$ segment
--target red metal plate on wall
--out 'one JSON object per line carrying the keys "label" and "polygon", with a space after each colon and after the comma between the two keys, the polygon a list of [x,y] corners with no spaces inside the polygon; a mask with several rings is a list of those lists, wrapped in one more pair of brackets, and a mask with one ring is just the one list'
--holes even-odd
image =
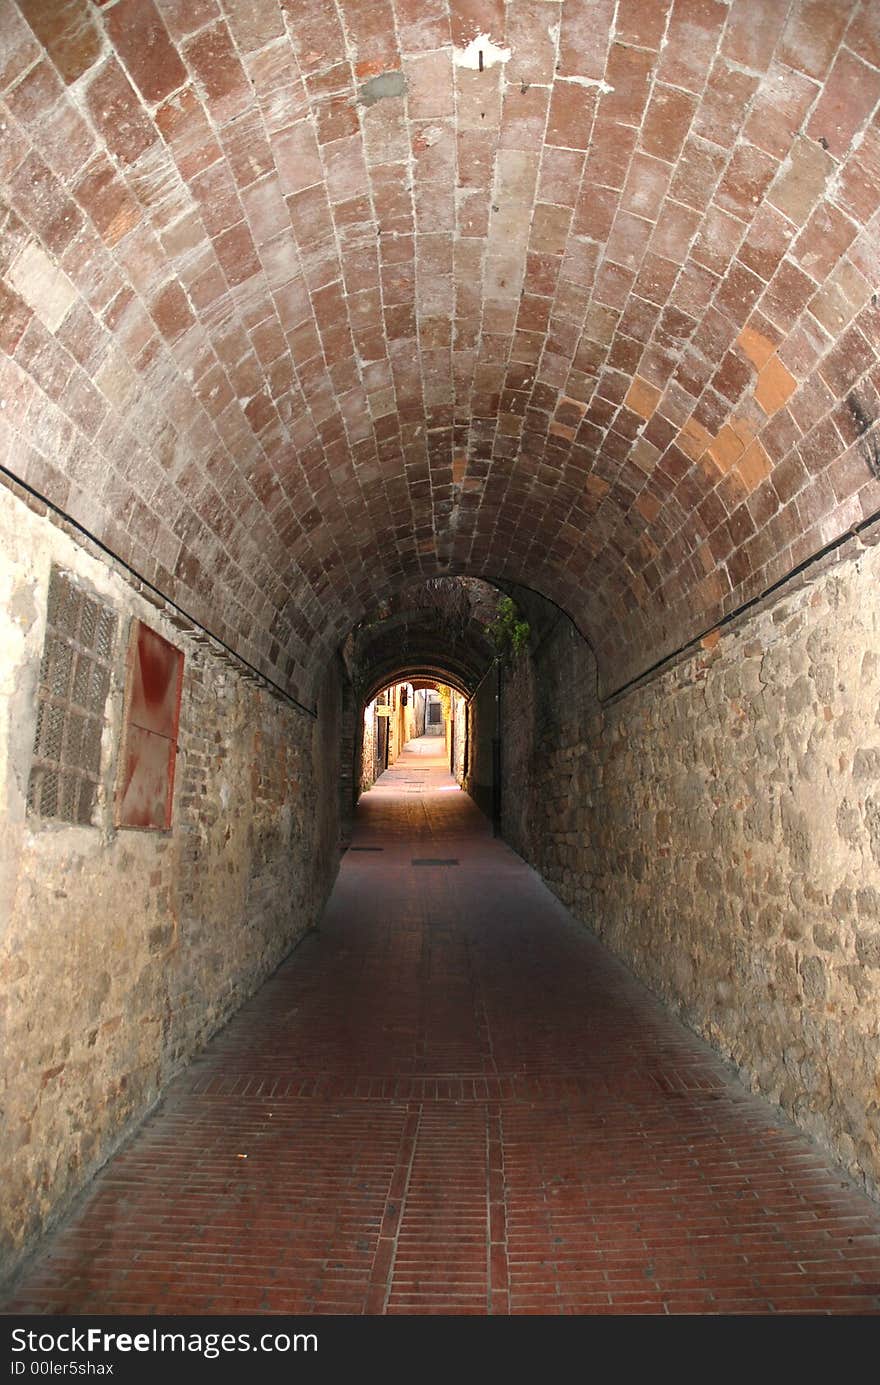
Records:
{"label": "red metal plate on wall", "polygon": [[129,720],[135,725],[171,740],[177,740],[180,694],[180,674],[183,657],[180,651],[150,628],[138,621],[133,639],[134,649],[130,667],[131,687],[129,707]]}
{"label": "red metal plate on wall", "polygon": [[182,680],[183,656],[172,644],[137,620],[133,626],[129,650],[125,721],[116,817],[117,826],[164,830],[170,826]]}

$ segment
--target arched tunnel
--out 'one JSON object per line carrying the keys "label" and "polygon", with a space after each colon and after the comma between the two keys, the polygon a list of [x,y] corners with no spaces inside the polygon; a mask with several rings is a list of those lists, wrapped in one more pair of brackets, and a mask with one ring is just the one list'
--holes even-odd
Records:
{"label": "arched tunnel", "polygon": [[880,6],[860,0],[0,0],[0,721],[3,1085],[0,1280],[13,1311],[264,1313],[880,1312],[880,1063]]}

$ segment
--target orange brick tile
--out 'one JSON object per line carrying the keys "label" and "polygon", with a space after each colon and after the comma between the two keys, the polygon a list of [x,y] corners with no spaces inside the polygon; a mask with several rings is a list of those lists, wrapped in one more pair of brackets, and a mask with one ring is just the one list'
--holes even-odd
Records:
{"label": "orange brick tile", "polygon": [[736,464],[735,469],[736,474],[742,482],[746,490],[750,493],[769,475],[772,469],[771,460],[760,442],[757,438],[748,445]]}
{"label": "orange brick tile", "polygon": [[746,356],[758,370],[762,369],[776,349],[779,343],[773,341],[766,336],[745,325],[737,338],[737,344]]}
{"label": "orange brick tile", "polygon": [[625,398],[625,405],[645,420],[650,419],[662,395],[662,391],[639,376],[635,376]]}
{"label": "orange brick tile", "polygon": [[797,382],[775,354],[761,368],[755,390],[755,398],[766,414],[771,415],[784,406],[797,387]]}
{"label": "orange brick tile", "polygon": [[678,445],[685,454],[695,461],[699,460],[712,442],[712,434],[691,415],[682,427],[677,438]]}
{"label": "orange brick tile", "polygon": [[729,423],[725,423],[707,450],[717,468],[722,474],[726,474],[742,454],[745,445],[736,427]]}

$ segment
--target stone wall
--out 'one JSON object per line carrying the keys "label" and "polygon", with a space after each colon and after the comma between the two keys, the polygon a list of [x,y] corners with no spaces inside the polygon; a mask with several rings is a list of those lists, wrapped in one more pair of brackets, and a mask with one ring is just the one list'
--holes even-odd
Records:
{"label": "stone wall", "polygon": [[595,667],[589,649],[564,617],[551,628],[534,658],[521,661],[505,687],[504,779],[519,786],[504,802],[504,833],[566,903],[694,1028],[736,1064],[752,1087],[777,1102],[876,1195],[880,1181],[880,549],[866,547],[710,639],[692,656],[603,709],[595,699]]}
{"label": "stone wall", "polygon": [[451,697],[451,727],[447,734],[447,744],[451,738],[451,771],[455,779],[462,785],[465,781],[469,754],[468,735],[468,704],[466,698],[453,690]]}
{"label": "stone wall", "polygon": [[344,662],[340,656],[339,666],[340,678],[339,739],[340,743],[339,800],[339,839],[341,848],[345,850],[350,842],[353,828],[353,820],[359,786],[360,773],[358,759],[358,727],[359,701]]}
{"label": "stone wall", "polygon": [[359,741],[360,750],[358,756],[360,771],[358,790],[358,796],[370,788],[381,771],[379,767],[379,735],[378,718],[375,714],[375,704],[371,702],[365,710],[360,714]]}
{"label": "stone wall", "polygon": [[416,718],[411,684],[408,689],[406,706],[402,702],[402,690],[407,685],[395,684],[389,695],[391,700],[393,709],[391,717],[388,719],[390,740],[388,761],[390,766],[395,762],[407,744],[415,735]]}
{"label": "stone wall", "polygon": [[[11,1270],[153,1102],[169,1079],[279,963],[302,933],[314,924],[337,871],[340,669],[331,668],[325,681],[317,721],[282,703],[172,625],[115,572],[9,493],[0,489],[0,784],[0,1020],[4,1087],[0,1128],[0,1275]],[[118,627],[102,744],[100,786],[91,826],[31,816],[26,807],[50,569],[54,561],[117,613]],[[114,829],[113,803],[123,699],[127,632],[131,617],[138,617],[185,652],[172,829],[165,832]]]}

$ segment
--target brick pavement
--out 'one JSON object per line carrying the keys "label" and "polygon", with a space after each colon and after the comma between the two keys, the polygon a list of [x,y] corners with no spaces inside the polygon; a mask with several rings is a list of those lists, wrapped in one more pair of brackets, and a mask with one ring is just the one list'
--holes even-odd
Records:
{"label": "brick pavement", "polygon": [[877,1313],[880,1309],[880,1209],[857,1192],[804,1136],[739,1085],[709,1049],[680,1026],[563,908],[515,854],[491,836],[485,821],[449,777],[432,741],[409,749],[361,802],[353,840],[323,922],[168,1091],[162,1104],[97,1179],[79,1211],[20,1283],[8,1310],[41,1313],[418,1313],[422,1314],[747,1313]]}

